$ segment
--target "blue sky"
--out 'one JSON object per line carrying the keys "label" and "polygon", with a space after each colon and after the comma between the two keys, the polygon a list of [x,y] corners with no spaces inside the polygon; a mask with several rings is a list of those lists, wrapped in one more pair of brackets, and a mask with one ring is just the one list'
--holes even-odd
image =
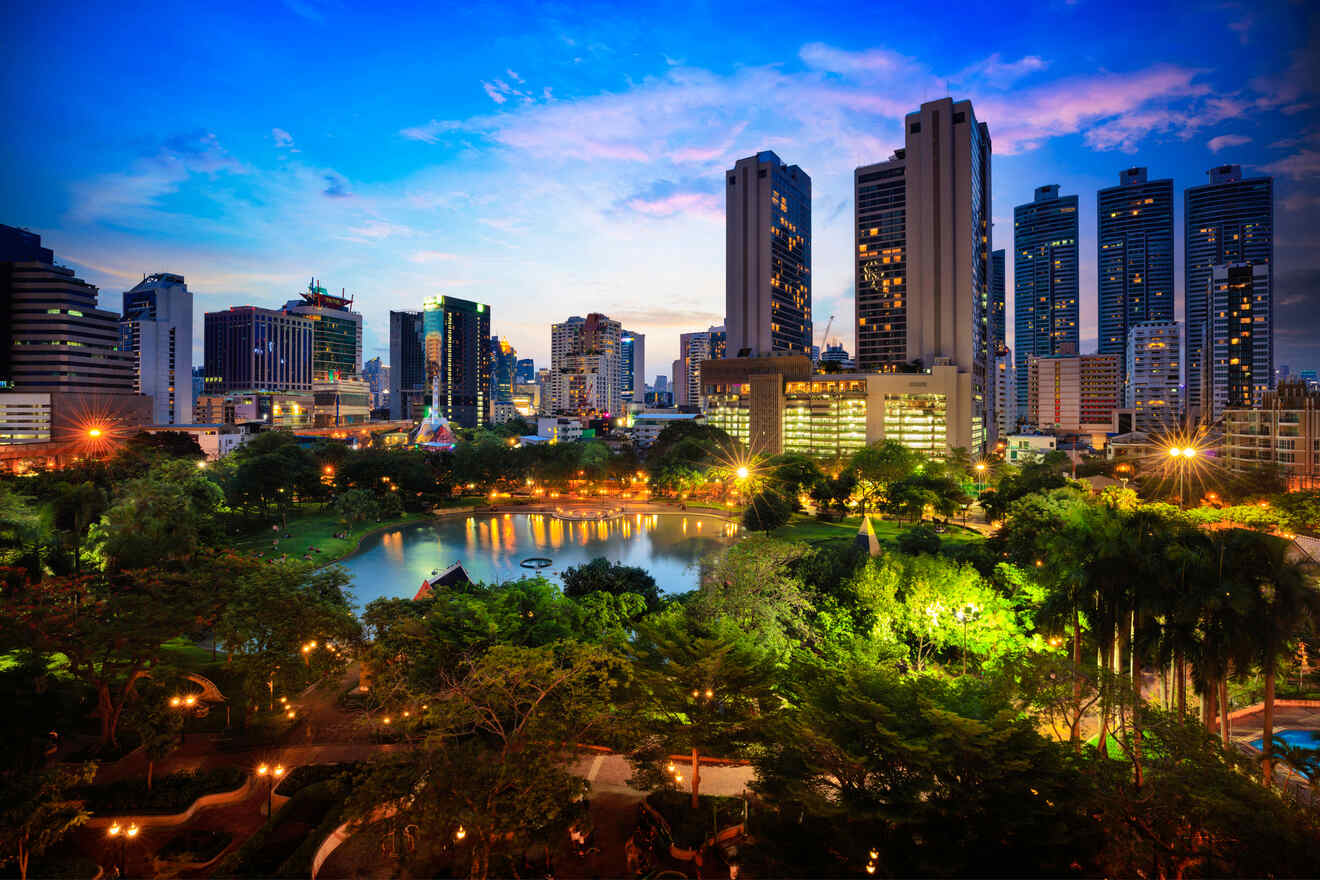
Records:
{"label": "blue sky", "polygon": [[0,222],[31,228],[101,291],[108,308],[145,272],[185,274],[202,311],[245,303],[280,305],[315,277],[355,295],[366,318],[366,356],[388,355],[388,309],[417,308],[424,296],[445,292],[491,304],[494,330],[541,364],[549,359],[549,322],[595,309],[647,334],[647,379],[669,371],[679,334],[723,320],[723,172],[736,158],[769,148],[813,177],[813,277],[817,334],[834,313],[834,333],[852,350],[852,168],[886,158],[901,141],[902,114],[944,94],[970,99],[993,137],[994,246],[1011,248],[1011,209],[1047,182],[1081,197],[1082,348],[1095,346],[1095,191],[1134,163],[1175,180],[1181,233],[1181,189],[1204,182],[1205,168],[1230,161],[1277,177],[1278,362],[1320,368],[1320,14],[1304,2],[1195,4],[1048,2],[1034,5],[689,3],[654,5],[405,4],[286,0],[259,4],[27,3],[9,10],[2,83],[7,132],[0,142]]}

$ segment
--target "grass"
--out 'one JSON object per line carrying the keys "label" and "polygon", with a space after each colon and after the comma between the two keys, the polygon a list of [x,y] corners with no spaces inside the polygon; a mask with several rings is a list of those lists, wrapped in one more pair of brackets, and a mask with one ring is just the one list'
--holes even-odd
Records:
{"label": "grass", "polygon": [[[344,524],[338,514],[330,511],[320,512],[303,511],[290,518],[287,527],[277,532],[268,529],[235,541],[232,545],[234,549],[243,552],[258,552],[267,556],[288,554],[291,559],[300,559],[314,548],[319,552],[310,553],[312,560],[319,564],[327,564],[341,559],[356,550],[361,539],[376,529],[413,522],[426,517],[425,513],[405,513],[400,517],[382,521],[369,520],[348,527]],[[344,533],[347,537],[335,538],[335,533]],[[278,537],[278,547],[271,544]]]}
{"label": "grass", "polygon": [[[809,542],[856,537],[861,524],[861,517],[848,517],[840,522],[824,522],[809,516],[799,514],[794,516],[789,524],[776,530],[772,536],[782,539]],[[885,520],[873,515],[871,521],[878,540],[883,544],[895,545],[899,535],[913,527],[911,523]],[[941,543],[969,544],[985,540],[981,535],[950,522],[947,532],[940,535]]]}

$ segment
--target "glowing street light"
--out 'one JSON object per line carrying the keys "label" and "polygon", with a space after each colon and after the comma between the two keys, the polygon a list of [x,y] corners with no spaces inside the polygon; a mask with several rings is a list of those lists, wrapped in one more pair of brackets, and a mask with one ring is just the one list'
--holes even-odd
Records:
{"label": "glowing street light", "polygon": [[257,775],[266,779],[268,784],[268,798],[267,817],[268,823],[272,818],[273,789],[278,781],[286,772],[283,765],[278,764],[273,767],[263,763],[257,767],[256,771]]}
{"label": "glowing street light", "polygon": [[747,480],[750,474],[749,470],[745,465],[737,467],[736,474],[738,480],[743,481]]}
{"label": "glowing street light", "polygon": [[108,837],[112,839],[118,839],[120,843],[119,876],[124,876],[126,872],[126,848],[128,840],[136,838],[140,830],[136,823],[123,826],[116,820],[107,830]]}
{"label": "glowing street light", "polygon": [[89,438],[95,439],[101,437],[103,432],[100,428],[93,427],[87,431]]}

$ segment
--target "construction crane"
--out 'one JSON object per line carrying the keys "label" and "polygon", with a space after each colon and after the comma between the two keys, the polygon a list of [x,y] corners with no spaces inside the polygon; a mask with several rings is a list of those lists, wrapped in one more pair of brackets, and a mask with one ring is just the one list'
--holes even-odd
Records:
{"label": "construction crane", "polygon": [[829,333],[833,323],[835,316],[831,315],[828,320],[822,339],[822,341],[819,347],[821,352],[823,353],[827,346]]}

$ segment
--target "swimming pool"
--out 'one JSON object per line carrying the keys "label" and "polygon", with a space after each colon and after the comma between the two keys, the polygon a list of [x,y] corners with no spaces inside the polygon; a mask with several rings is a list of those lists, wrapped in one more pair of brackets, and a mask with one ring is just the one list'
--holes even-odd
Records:
{"label": "swimming pool", "polygon": [[[1290,746],[1320,750],[1320,730],[1284,729],[1275,731],[1274,735],[1276,739],[1282,740]],[[1259,751],[1263,745],[1263,737],[1251,741],[1250,745]]]}

